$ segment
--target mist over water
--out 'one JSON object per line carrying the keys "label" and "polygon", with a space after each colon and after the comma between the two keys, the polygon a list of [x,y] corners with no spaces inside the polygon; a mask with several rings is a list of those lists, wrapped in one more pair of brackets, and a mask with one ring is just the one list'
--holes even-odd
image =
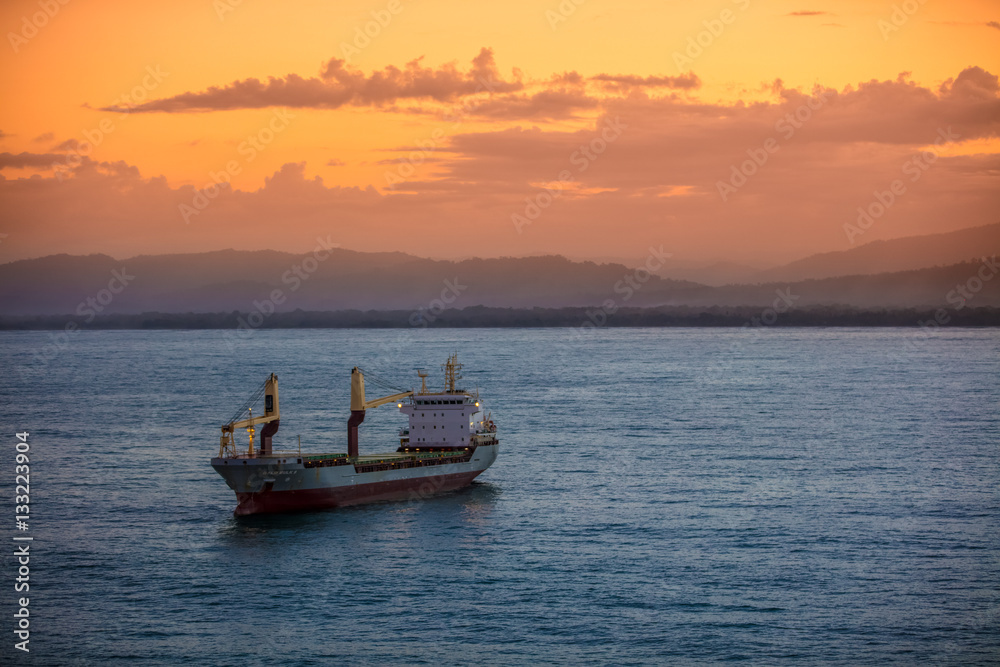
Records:
{"label": "mist over water", "polygon": [[[31,432],[31,654],[14,651],[10,621],[4,621],[0,663],[37,665],[560,664],[651,664],[741,660],[765,664],[996,664],[1000,657],[1000,332],[949,328],[927,337],[912,329],[766,329],[752,335],[736,329],[606,329],[578,337],[563,329],[468,330],[259,330],[230,352],[219,331],[80,332],[47,364],[33,354],[49,343],[47,332],[0,332],[7,445],[0,454],[8,537],[13,531],[13,432]],[[479,390],[499,429],[501,456],[472,487],[434,499],[283,516],[232,517],[236,497],[208,463],[218,451],[219,427],[271,371],[280,377],[282,419],[274,447],[345,452],[351,366],[358,365],[405,388],[418,385],[415,368],[428,368],[432,387],[443,383],[439,365],[455,350],[465,365],[463,386]],[[361,428],[361,453],[392,450],[404,418],[390,405],[370,412]],[[10,620],[17,601],[6,582],[0,612]],[[10,556],[3,561],[4,581],[12,583],[16,565]]]}

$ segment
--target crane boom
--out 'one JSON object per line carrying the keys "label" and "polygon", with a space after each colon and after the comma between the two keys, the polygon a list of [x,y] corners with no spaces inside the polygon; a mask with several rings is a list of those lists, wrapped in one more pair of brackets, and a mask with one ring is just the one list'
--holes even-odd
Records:
{"label": "crane boom", "polygon": [[366,409],[372,409],[381,405],[399,400],[413,395],[413,390],[399,393],[365,402],[363,407]]}
{"label": "crane boom", "polygon": [[364,373],[357,367],[353,367],[352,372],[351,397],[351,411],[371,409],[392,401],[410,396],[414,393],[412,390],[397,393],[387,396],[370,400],[366,400]]}
{"label": "crane boom", "polygon": [[[280,424],[280,415],[278,395],[278,379],[276,374],[272,373],[265,382],[230,422],[221,427],[222,435],[220,439],[220,453],[228,447],[233,447],[233,434],[236,429],[246,428],[252,431],[254,427],[260,424],[266,424],[261,433],[260,454],[265,456],[271,454],[271,443],[273,435],[277,432]],[[252,404],[259,398],[262,393],[264,397],[264,414],[255,417],[252,413]],[[248,455],[254,457],[253,436],[251,432]],[[245,419],[239,419],[247,410],[250,415]]]}
{"label": "crane boom", "polygon": [[232,431],[241,428],[245,428],[264,423],[269,423],[278,420],[278,416],[274,415],[269,416],[261,416],[250,418],[240,421],[230,423],[223,427],[223,430]]}
{"label": "crane boom", "polygon": [[363,422],[366,410],[414,395],[413,390],[406,391],[366,401],[364,374],[358,367],[354,367],[352,371],[351,386],[351,415],[348,422],[348,457],[358,457],[358,426]]}

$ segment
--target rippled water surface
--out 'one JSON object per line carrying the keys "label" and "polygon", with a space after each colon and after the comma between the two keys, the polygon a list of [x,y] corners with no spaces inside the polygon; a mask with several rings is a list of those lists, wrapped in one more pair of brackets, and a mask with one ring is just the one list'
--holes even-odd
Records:
{"label": "rippled water surface", "polygon": [[[729,329],[617,329],[575,336],[564,330],[258,331],[232,350],[219,332],[80,332],[55,348],[48,333],[0,332],[3,372],[2,531],[13,544],[13,431],[31,432],[31,654],[13,650],[14,559],[4,558],[2,664],[318,665],[323,664],[632,664],[743,661],[767,664],[1000,663],[1000,331],[951,329],[926,337],[914,330],[778,329],[753,334]],[[210,466],[221,425],[272,370],[280,376],[282,421],[275,445],[319,452],[345,450],[350,367],[359,366],[405,387],[416,384],[415,367],[426,367],[440,385],[439,364],[456,349],[465,365],[465,386],[479,389],[500,428],[501,458],[470,488],[435,499],[275,517],[234,518],[235,497]],[[388,405],[370,413],[361,430],[362,451],[389,450],[403,416]]]}

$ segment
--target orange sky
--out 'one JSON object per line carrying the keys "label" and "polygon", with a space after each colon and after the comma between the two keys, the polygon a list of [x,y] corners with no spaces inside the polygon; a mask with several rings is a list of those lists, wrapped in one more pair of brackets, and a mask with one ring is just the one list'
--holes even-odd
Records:
{"label": "orange sky", "polygon": [[[319,235],[356,250],[400,250],[434,258],[558,253],[577,258],[634,258],[661,244],[682,261],[732,261],[761,266],[883,238],[945,231],[998,221],[1000,209],[1000,5],[988,1],[928,2],[719,0],[712,2],[508,2],[179,0],[157,5],[120,1],[4,2],[0,15],[6,38],[0,68],[6,99],[0,118],[0,262],[57,253],[104,252],[115,256],[228,248],[308,251]],[[864,229],[857,228],[858,208],[868,210],[898,179],[900,195]],[[198,194],[226,171],[230,184]]]}

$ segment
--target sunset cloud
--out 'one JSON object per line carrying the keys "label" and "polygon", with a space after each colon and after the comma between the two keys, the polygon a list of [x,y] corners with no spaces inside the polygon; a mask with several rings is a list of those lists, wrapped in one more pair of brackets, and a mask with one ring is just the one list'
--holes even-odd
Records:
{"label": "sunset cloud", "polygon": [[[851,182],[857,174],[866,179],[866,161],[876,154],[885,156],[891,168],[903,162],[906,154],[934,141],[942,130],[950,130],[963,141],[996,137],[1000,132],[1000,103],[992,86],[993,76],[977,67],[963,72],[937,93],[904,80],[867,82],[849,90],[818,89],[811,94],[783,89],[777,103],[748,105],[699,104],[670,99],[621,99],[607,105],[605,113],[630,125],[624,137],[577,177],[583,183],[615,188],[622,193],[637,193],[661,187],[689,186],[702,194],[712,194],[717,181],[728,174],[731,166],[746,159],[746,151],[757,149],[769,137],[782,143],[773,163],[784,163],[789,170],[770,166],[768,180],[781,176],[796,181],[803,180],[802,168],[822,175],[830,184]],[[570,155],[593,136],[593,131],[564,132],[517,128],[498,132],[469,133],[455,137],[450,148],[458,156],[447,166],[447,180],[464,189],[475,182],[505,183],[545,181],[570,165]],[[808,103],[822,100],[817,109],[810,109]],[[419,192],[421,183],[408,186]]]}
{"label": "sunset cloud", "polygon": [[519,74],[512,80],[505,80],[497,69],[492,50],[484,47],[465,72],[450,64],[438,68],[424,67],[418,58],[399,68],[391,65],[367,75],[339,58],[332,58],[323,65],[319,77],[306,78],[293,74],[264,81],[252,78],[198,92],[188,92],[126,108],[114,106],[106,107],[105,111],[150,113],[155,112],[182,113],[271,107],[333,109],[345,106],[378,107],[384,110],[425,113],[420,107],[397,108],[391,105],[404,100],[445,103],[471,96],[482,97],[462,107],[462,114],[491,117],[534,119],[559,119],[573,117],[576,112],[599,107],[601,96],[587,91],[587,82],[592,82],[600,91],[626,94],[633,90],[658,89],[691,91],[699,88],[703,82],[692,72],[676,76],[649,76],[600,74],[587,78],[574,71],[552,76],[548,81],[525,82]]}
{"label": "sunset cloud", "polygon": [[391,65],[367,75],[338,58],[332,58],[322,66],[320,77],[304,78],[294,73],[281,78],[270,77],[266,82],[256,78],[245,79],[223,86],[213,86],[202,92],[188,92],[126,108],[114,106],[104,108],[105,111],[149,113],[154,112],[174,113],[275,107],[335,109],[345,105],[360,106],[380,106],[406,99],[427,99],[444,102],[479,93],[506,93],[520,90],[525,86],[520,80],[505,81],[497,70],[491,49],[484,48],[473,60],[471,68],[463,72],[451,63],[436,69],[422,66],[419,59],[411,61],[401,69]]}
{"label": "sunset cloud", "polygon": [[62,159],[65,156],[58,154],[41,154],[26,152],[22,152],[16,155],[8,152],[4,152],[0,154],[0,169],[9,168],[40,168],[38,167],[50,168],[55,161]]}
{"label": "sunset cloud", "polygon": [[52,150],[59,151],[69,151],[76,150],[80,147],[80,143],[76,138],[71,138],[57,144]]}
{"label": "sunset cloud", "polygon": [[[396,249],[435,257],[439,236],[476,220],[476,234],[454,242],[454,252],[521,255],[558,247],[570,255],[628,253],[630,239],[649,237],[652,228],[680,254],[699,255],[721,247],[746,261],[798,257],[820,249],[811,238],[845,246],[842,226],[877,190],[904,176],[903,167],[944,132],[956,144],[1000,136],[1000,100],[996,75],[976,66],[962,71],[933,91],[901,75],[894,80],[870,81],[840,90],[817,88],[809,93],[774,84],[772,103],[707,103],[677,98],[617,97],[599,101],[593,125],[581,129],[514,126],[453,134],[426,163],[433,164],[390,191],[379,182],[364,188],[337,187],[310,173],[310,165],[299,161],[281,166],[258,189],[242,190],[223,183],[187,221],[179,211],[197,201],[199,189],[143,176],[133,164],[84,160],[63,182],[47,177],[0,180],[0,192],[14,237],[42,254],[69,249],[73,244],[95,251],[140,246],[147,252],[178,252],[200,248],[245,247],[280,223],[284,230],[279,249],[296,250],[318,234],[330,234],[341,246],[361,250]],[[937,229],[959,209],[965,212],[955,228],[993,222],[1000,207],[1000,155],[941,155],[918,182],[907,181],[909,192],[879,227],[909,234]],[[555,204],[519,234],[510,220],[544,184],[558,183],[562,172],[569,174]],[[780,147],[740,190],[723,201],[717,187],[770,138]],[[61,155],[2,155],[0,165],[45,167]],[[568,83],[563,98],[550,102],[560,112],[594,102]],[[576,233],[597,221],[614,221],[620,242]],[[401,145],[386,150],[399,156],[380,161],[386,168],[404,163],[417,146]],[[605,123],[617,123],[624,129],[614,144],[595,144]],[[760,234],[776,239],[768,250],[745,254]],[[520,99],[522,105],[543,104],[537,94]],[[583,159],[584,148],[601,151],[591,159]],[[417,238],[411,233],[415,224],[426,232]],[[483,111],[503,115],[498,105]],[[513,104],[510,98],[492,103]]]}
{"label": "sunset cloud", "polygon": [[678,76],[652,76],[642,77],[634,75],[618,75],[600,74],[590,78],[594,81],[630,87],[662,87],[680,89],[695,89],[700,87],[702,82],[693,72]]}
{"label": "sunset cloud", "polygon": [[578,89],[564,89],[560,90],[546,90],[530,95],[507,95],[489,99],[476,104],[469,112],[479,116],[489,116],[510,119],[555,119],[572,117],[576,111],[598,108],[600,101]]}
{"label": "sunset cloud", "polygon": [[[949,78],[941,85],[940,91],[944,98],[961,99],[971,102],[980,101],[996,101],[1000,90],[998,83],[998,76],[990,73],[979,67],[971,67],[964,70],[954,79]],[[996,105],[988,105],[984,111],[997,110]]]}

